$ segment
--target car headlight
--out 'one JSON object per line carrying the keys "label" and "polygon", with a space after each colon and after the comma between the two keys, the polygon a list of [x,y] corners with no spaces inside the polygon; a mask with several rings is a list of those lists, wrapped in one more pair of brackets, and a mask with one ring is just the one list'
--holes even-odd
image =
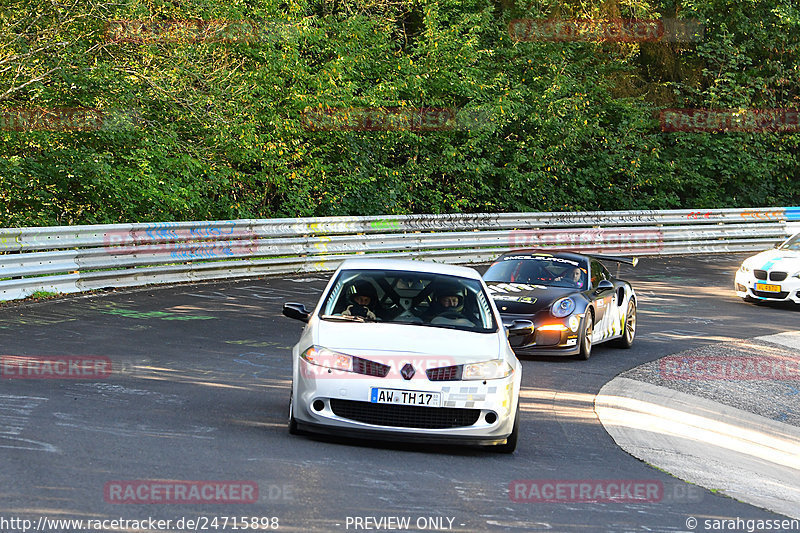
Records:
{"label": "car headlight", "polygon": [[570,330],[574,332],[577,331],[580,321],[579,317],[575,315],[572,315],[569,320],[569,324]]}
{"label": "car headlight", "polygon": [[565,317],[569,315],[574,311],[576,306],[575,302],[572,298],[563,298],[554,302],[551,308],[551,313],[556,317]]}
{"label": "car headlight", "polygon": [[741,271],[745,273],[750,272],[751,270],[747,265],[743,263],[740,268]]}
{"label": "car headlight", "polygon": [[312,346],[300,355],[303,359],[312,364],[323,367],[351,372],[353,369],[353,360],[352,356],[334,351],[323,347],[316,346]]}
{"label": "car headlight", "polygon": [[483,380],[504,378],[513,373],[513,369],[506,360],[493,360],[483,362],[463,365],[462,380]]}
{"label": "car headlight", "polygon": [[797,272],[790,277],[796,278],[800,278],[800,271]]}

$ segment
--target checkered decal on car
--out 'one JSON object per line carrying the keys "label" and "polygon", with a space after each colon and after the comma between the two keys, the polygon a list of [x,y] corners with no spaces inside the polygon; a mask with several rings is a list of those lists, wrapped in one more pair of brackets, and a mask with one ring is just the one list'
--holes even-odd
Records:
{"label": "checkered decal on car", "polygon": [[487,388],[484,393],[478,393],[480,387],[476,386],[466,386],[454,387],[446,386],[441,389],[447,399],[443,402],[443,407],[467,408],[473,408],[476,402],[485,402],[487,394],[494,394],[498,391],[496,386]]}

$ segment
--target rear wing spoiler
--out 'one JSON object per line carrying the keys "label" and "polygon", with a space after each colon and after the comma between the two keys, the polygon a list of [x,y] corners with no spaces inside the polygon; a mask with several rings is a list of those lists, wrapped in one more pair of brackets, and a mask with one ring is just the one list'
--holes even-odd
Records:
{"label": "rear wing spoiler", "polygon": [[628,264],[635,267],[638,262],[638,258],[634,257],[630,258],[618,256],[607,255],[591,254],[591,257],[595,258],[599,260],[611,261],[621,263]]}

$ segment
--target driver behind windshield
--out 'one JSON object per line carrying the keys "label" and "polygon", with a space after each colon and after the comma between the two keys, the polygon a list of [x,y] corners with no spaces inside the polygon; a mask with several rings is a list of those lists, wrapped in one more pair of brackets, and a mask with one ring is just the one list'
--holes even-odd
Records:
{"label": "driver behind windshield", "polygon": [[578,267],[571,267],[561,276],[556,278],[554,281],[564,281],[578,288],[583,288],[583,275],[582,270]]}
{"label": "driver behind windshield", "polygon": [[374,287],[369,282],[363,281],[359,281],[354,284],[355,293],[351,295],[350,300],[352,302],[342,313],[343,316],[358,316],[375,321],[377,318],[373,310],[377,299],[377,295]]}

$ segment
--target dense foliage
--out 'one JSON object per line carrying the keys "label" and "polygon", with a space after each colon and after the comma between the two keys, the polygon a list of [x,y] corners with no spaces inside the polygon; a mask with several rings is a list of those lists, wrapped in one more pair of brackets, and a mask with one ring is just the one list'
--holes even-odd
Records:
{"label": "dense foliage", "polygon": [[[95,108],[115,117],[98,129],[67,131],[29,128],[17,131],[0,121],[0,226],[400,213],[700,208],[797,204],[800,199],[800,132],[663,132],[659,126],[659,110],[667,108],[800,108],[800,8],[795,0],[525,1],[501,0],[229,0],[222,2],[154,0],[6,0],[0,8],[0,113],[21,109]],[[522,19],[697,19],[705,28],[701,40],[681,42],[567,42],[519,41],[510,37],[509,22]],[[460,111],[454,127],[320,130],[309,127],[308,117],[353,108],[442,108]],[[221,31],[224,38],[197,38],[198,33],[155,39],[119,39],[136,27],[131,21],[205,21],[206,34]],[[232,39],[208,21],[246,21]]]}

